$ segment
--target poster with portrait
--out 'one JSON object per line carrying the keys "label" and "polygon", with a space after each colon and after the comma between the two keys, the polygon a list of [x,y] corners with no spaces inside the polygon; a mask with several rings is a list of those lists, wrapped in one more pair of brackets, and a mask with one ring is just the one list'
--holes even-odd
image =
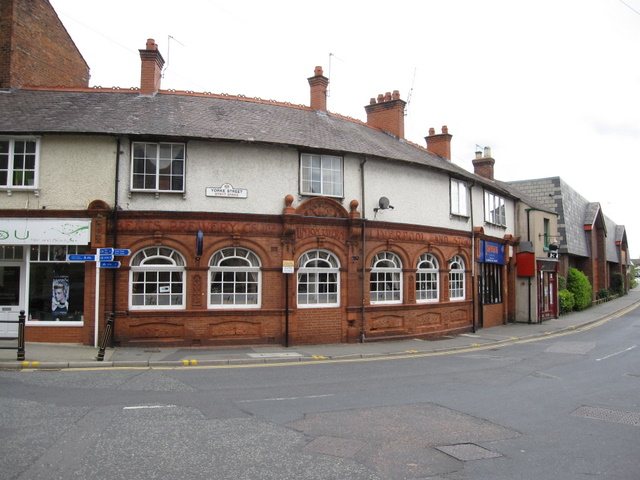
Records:
{"label": "poster with portrait", "polygon": [[52,287],[52,304],[51,308],[52,314],[58,317],[66,317],[69,311],[69,306],[70,284],[68,275],[53,276]]}

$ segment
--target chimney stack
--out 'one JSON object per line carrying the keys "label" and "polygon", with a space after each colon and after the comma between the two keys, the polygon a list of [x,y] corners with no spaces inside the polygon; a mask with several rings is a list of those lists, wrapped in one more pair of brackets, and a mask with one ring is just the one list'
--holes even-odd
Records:
{"label": "chimney stack", "polygon": [[158,46],[153,39],[148,39],[146,43],[146,49],[139,49],[141,60],[141,78],[140,93],[143,95],[154,95],[160,89],[162,68],[165,62],[162,56],[158,50]]}
{"label": "chimney stack", "polygon": [[400,95],[398,90],[394,90],[393,93],[387,92],[384,96],[380,94],[377,99],[371,98],[369,105],[365,106],[367,117],[367,125],[374,127],[392,134],[401,139],[404,139],[404,113],[406,102],[400,99]]}
{"label": "chimney stack", "polygon": [[451,141],[452,135],[448,133],[448,126],[442,126],[442,134],[435,134],[435,128],[429,128],[429,136],[425,137],[427,145],[427,151],[436,155],[438,155],[450,161],[451,159]]}
{"label": "chimney stack", "polygon": [[327,110],[327,94],[329,79],[323,75],[323,70],[321,66],[316,66],[314,72],[314,76],[307,79],[310,86],[310,106],[315,110],[326,112]]}
{"label": "chimney stack", "polygon": [[474,173],[490,180],[494,180],[494,168],[495,160],[491,156],[491,147],[484,147],[484,156],[482,151],[475,151],[476,157],[472,162],[474,167]]}

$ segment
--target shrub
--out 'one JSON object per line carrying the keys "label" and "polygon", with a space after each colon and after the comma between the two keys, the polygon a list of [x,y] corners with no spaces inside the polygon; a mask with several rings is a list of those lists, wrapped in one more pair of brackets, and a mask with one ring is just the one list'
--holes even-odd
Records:
{"label": "shrub", "polygon": [[575,309],[582,310],[589,307],[592,302],[592,287],[586,275],[582,272],[574,268],[570,268],[567,279],[567,289],[574,294],[575,302]]}
{"label": "shrub", "polygon": [[564,290],[567,288],[566,285],[566,279],[564,276],[558,275],[558,289],[560,290]]}
{"label": "shrub", "polygon": [[624,276],[620,273],[615,273],[611,275],[610,283],[610,287],[613,294],[616,294],[621,296],[625,294],[624,283]]}
{"label": "shrub", "polygon": [[602,289],[597,292],[596,297],[598,299],[609,299],[611,296],[611,292],[607,289]]}
{"label": "shrub", "polygon": [[574,294],[566,289],[563,289],[558,291],[559,298],[560,314],[564,314],[568,313],[572,311],[575,305],[575,299]]}

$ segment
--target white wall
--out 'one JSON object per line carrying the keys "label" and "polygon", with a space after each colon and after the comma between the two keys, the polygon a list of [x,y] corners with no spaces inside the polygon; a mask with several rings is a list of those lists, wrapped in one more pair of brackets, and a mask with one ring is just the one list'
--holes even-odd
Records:
{"label": "white wall", "polygon": [[5,191],[0,192],[2,208],[31,210],[54,209],[83,210],[87,208],[90,202],[97,199],[105,201],[112,206],[114,193],[116,142],[115,138],[104,136],[43,136],[40,140],[39,182],[37,192],[14,190],[10,196]]}

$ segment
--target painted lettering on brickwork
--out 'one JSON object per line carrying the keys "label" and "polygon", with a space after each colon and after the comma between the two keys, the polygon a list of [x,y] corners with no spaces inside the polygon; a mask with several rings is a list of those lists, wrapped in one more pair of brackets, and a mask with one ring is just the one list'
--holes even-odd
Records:
{"label": "painted lettering on brickwork", "polygon": [[371,240],[393,240],[410,242],[429,243],[440,245],[471,246],[471,239],[453,235],[431,234],[422,232],[400,231],[381,229],[372,229],[367,231],[367,238]]}
{"label": "painted lettering on brickwork", "polygon": [[337,239],[341,241],[346,241],[346,233],[338,229],[327,228],[323,227],[298,227],[296,230],[296,237],[300,239],[311,237],[325,237]]}
{"label": "painted lettering on brickwork", "polygon": [[119,226],[122,231],[151,231],[174,232],[185,232],[203,230],[201,231],[208,233],[237,234],[266,234],[277,233],[278,226],[273,224],[265,224],[245,222],[196,221],[183,220],[145,220],[127,219],[119,221]]}

